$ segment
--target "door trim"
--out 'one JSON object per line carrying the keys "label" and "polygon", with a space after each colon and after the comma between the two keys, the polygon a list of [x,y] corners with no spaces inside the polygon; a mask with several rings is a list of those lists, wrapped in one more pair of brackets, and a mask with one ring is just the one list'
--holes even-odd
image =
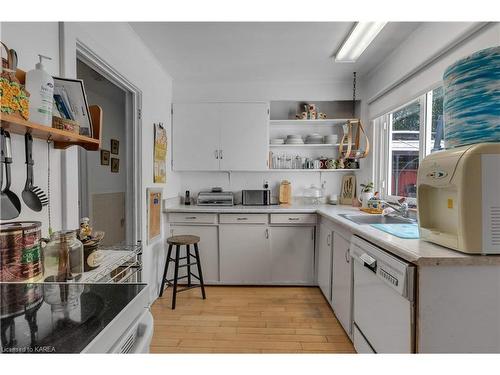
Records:
{"label": "door trim", "polygon": [[[142,91],[98,54],[76,35],[74,28],[63,22],[59,22],[60,65],[62,77],[76,77],[76,64],[78,59],[99,72],[106,78],[126,92],[126,134],[133,134],[133,137],[126,137],[127,150],[133,150],[127,153],[126,159],[128,167],[132,167],[132,173],[127,177],[126,216],[133,219],[125,222],[132,227],[127,229],[127,236],[131,233],[132,238],[127,238],[128,242],[134,243],[141,240],[142,234],[142,162],[141,158],[142,152],[142,121],[141,117],[142,101]],[[78,194],[79,178],[78,171],[74,172],[74,166],[79,164],[79,152],[74,147],[63,151],[62,159],[61,185],[62,195],[62,228],[72,229],[78,226],[79,207],[74,204],[74,200],[78,200]]]}

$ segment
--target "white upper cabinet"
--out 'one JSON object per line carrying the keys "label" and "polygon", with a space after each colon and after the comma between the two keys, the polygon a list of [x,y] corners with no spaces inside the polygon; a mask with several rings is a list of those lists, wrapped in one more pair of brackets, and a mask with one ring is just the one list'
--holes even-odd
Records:
{"label": "white upper cabinet", "polygon": [[219,169],[219,142],[220,138],[219,119],[219,111],[216,105],[209,103],[189,103],[185,104],[174,104],[173,109],[173,138],[172,142],[173,158],[173,170],[186,171],[210,171]]}
{"label": "white upper cabinet", "polygon": [[247,170],[266,170],[268,157],[268,103],[185,103],[173,105],[173,169],[178,171]]}
{"label": "white upper cabinet", "polygon": [[266,170],[268,167],[268,104],[264,103],[219,103],[220,113],[221,156],[220,163],[220,170]]}

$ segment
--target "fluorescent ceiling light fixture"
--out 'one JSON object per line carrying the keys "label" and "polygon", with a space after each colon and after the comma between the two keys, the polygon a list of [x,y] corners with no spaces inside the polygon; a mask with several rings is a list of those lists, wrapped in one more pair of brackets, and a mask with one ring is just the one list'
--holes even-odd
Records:
{"label": "fluorescent ceiling light fixture", "polygon": [[335,62],[355,62],[375,38],[383,28],[387,22],[358,22],[354,27],[335,55]]}

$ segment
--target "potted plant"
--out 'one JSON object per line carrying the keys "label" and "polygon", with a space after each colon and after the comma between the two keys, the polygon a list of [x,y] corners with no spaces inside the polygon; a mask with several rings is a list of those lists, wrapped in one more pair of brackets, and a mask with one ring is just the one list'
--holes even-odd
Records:
{"label": "potted plant", "polygon": [[361,190],[360,196],[358,198],[359,202],[362,204],[362,208],[368,208],[368,202],[373,196],[374,185],[373,182],[370,182],[366,184],[360,184]]}

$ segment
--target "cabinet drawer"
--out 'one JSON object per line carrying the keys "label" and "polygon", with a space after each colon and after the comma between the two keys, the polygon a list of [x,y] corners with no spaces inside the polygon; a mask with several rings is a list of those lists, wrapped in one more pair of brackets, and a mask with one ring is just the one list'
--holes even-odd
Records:
{"label": "cabinet drawer", "polygon": [[212,213],[169,213],[168,218],[170,223],[191,223],[212,224],[217,224],[217,215]]}
{"label": "cabinet drawer", "polygon": [[271,214],[271,224],[316,224],[316,214]]}
{"label": "cabinet drawer", "polygon": [[268,214],[220,214],[220,223],[225,224],[268,224]]}

